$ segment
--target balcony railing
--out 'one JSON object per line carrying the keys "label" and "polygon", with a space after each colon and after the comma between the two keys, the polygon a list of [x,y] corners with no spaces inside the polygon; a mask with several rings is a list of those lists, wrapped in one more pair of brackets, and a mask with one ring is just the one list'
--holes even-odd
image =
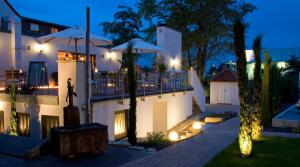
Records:
{"label": "balcony railing", "polygon": [[[178,73],[165,73],[163,74],[151,72],[147,73],[137,73],[137,94],[140,96],[145,96],[151,94],[160,94],[168,92],[186,91],[186,90],[191,88],[191,87],[188,81],[188,75],[186,71]],[[129,88],[128,84],[127,73],[121,72],[115,73],[101,73],[95,76],[95,79],[91,83],[91,90],[93,98],[102,97],[115,96],[124,97],[129,94]]]}
{"label": "balcony railing", "polygon": [[21,72],[17,70],[15,70],[14,69],[13,74],[11,70],[7,70],[6,72],[5,70],[5,75],[1,75],[0,78],[0,93],[9,93],[9,88],[12,81],[15,83],[17,89],[16,93],[18,94],[37,95],[53,95],[57,96],[58,94],[58,89],[56,88],[51,88],[47,85],[30,85],[28,84],[26,72]]}

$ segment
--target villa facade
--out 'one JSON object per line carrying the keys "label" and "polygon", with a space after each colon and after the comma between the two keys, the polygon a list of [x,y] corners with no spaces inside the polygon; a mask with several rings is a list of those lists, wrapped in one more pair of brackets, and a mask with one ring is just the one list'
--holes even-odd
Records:
{"label": "villa facade", "polygon": [[[17,98],[18,127],[20,135],[38,139],[49,137],[51,127],[63,126],[63,107],[67,106],[66,98],[67,92],[67,79],[71,78],[77,95],[74,99],[74,105],[79,107],[80,113],[80,120],[82,124],[87,123],[85,107],[86,87],[85,82],[85,46],[78,46],[78,56],[74,56],[74,45],[51,43],[39,43],[36,38],[67,29],[67,26],[50,23],[22,16],[5,0],[0,0],[0,57],[1,61],[0,72],[0,116],[0,132],[8,133],[10,128],[10,105],[9,94],[5,93],[9,81],[17,76],[22,77],[17,81],[35,89],[29,93],[20,93]],[[193,100],[197,103],[201,111],[205,112],[205,95],[201,84],[194,70],[181,71],[181,33],[164,26],[158,26],[157,31],[157,46],[163,49],[158,55],[163,56],[168,68],[166,74],[162,76],[156,72],[152,73],[139,72],[138,76],[137,99],[137,137],[146,137],[147,132],[160,131],[167,135],[169,129],[193,115]],[[98,122],[108,126],[109,140],[115,140],[126,137],[128,123],[128,115],[129,103],[126,73],[121,67],[122,53],[113,52],[107,47],[96,46],[90,48],[92,75],[90,82],[91,97],[90,101],[92,110],[91,117],[93,122]],[[162,78],[158,83],[158,76]]]}

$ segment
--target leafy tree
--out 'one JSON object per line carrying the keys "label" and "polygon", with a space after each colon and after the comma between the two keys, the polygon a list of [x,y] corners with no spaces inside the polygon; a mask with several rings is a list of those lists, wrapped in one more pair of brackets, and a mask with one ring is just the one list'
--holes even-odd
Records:
{"label": "leafy tree", "polygon": [[142,24],[140,17],[133,9],[133,8],[125,6],[119,6],[119,11],[114,14],[114,20],[111,22],[105,22],[101,23],[101,24],[103,28],[103,33],[112,35],[114,44],[118,45],[129,41],[129,40],[134,38],[139,37],[140,29],[141,28]]}
{"label": "leafy tree", "polygon": [[[183,43],[182,47],[183,49],[184,59],[188,67],[192,67],[196,64],[198,68],[198,72],[201,78],[204,78],[205,65],[207,60],[217,54],[231,49],[231,43],[229,42],[232,37],[232,25],[235,19],[244,16],[255,9],[254,6],[244,1],[230,0],[140,0],[138,4],[138,10],[145,20],[151,21],[156,20],[166,23],[166,25],[181,32],[183,37]],[[154,29],[150,26],[149,31],[150,34],[154,34]],[[149,6],[151,9],[147,10]]]}
{"label": "leafy tree", "polygon": [[[9,90],[10,94],[11,111],[10,126],[10,135],[17,136],[18,136],[17,121],[19,120],[17,120],[16,103],[16,86],[12,78],[12,81],[11,81]],[[13,70],[12,71],[13,73]]]}
{"label": "leafy tree", "polygon": [[136,61],[136,54],[134,53],[132,53],[132,49],[133,43],[129,43],[129,45],[124,56],[125,57],[127,58],[128,62],[128,67],[127,65],[128,71],[127,73],[128,77],[129,95],[130,100],[129,119],[128,138],[129,143],[130,143],[133,145],[135,145],[137,140],[136,135],[136,102],[137,104],[136,97],[136,90],[137,86],[136,75],[136,69],[135,65]]}
{"label": "leafy tree", "polygon": [[271,117],[270,114],[270,89],[269,91],[270,85],[269,87],[270,81],[270,66],[271,62],[269,53],[268,51],[264,53],[265,59],[264,69],[262,85],[262,123],[264,127],[268,127],[269,125],[269,121]]}
{"label": "leafy tree", "polygon": [[254,41],[253,45],[255,60],[254,78],[253,83],[253,105],[252,124],[252,139],[255,141],[259,141],[261,137],[262,128],[261,127],[261,120],[262,104],[261,99],[262,101],[262,89],[261,70],[261,49],[262,51],[261,45],[262,37],[260,36],[258,36]]}
{"label": "leafy tree", "polygon": [[234,31],[234,47],[237,59],[237,66],[238,84],[239,88],[240,106],[240,124],[239,135],[238,137],[240,150],[243,157],[247,157],[251,154],[252,148],[251,126],[251,116],[249,100],[248,85],[247,80],[248,82],[248,78],[246,70],[246,64],[247,66],[245,51],[245,25],[241,20],[237,20],[234,25],[233,27]]}

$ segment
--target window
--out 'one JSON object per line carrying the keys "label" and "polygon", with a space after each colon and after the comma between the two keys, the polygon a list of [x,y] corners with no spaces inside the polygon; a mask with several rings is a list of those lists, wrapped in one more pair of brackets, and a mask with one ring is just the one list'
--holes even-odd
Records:
{"label": "window", "polygon": [[31,86],[43,86],[48,85],[48,79],[47,70],[45,62],[30,62],[29,67],[28,84]]}
{"label": "window", "polygon": [[17,120],[18,118],[17,124],[19,136],[25,136],[29,137],[30,133],[30,121],[29,117],[30,119],[29,113],[19,113],[18,111],[17,116]]}
{"label": "window", "polygon": [[58,116],[54,116],[42,115],[42,134],[43,138],[45,138],[50,139],[51,129],[51,128],[56,127],[60,126],[59,125],[59,118]]}
{"label": "window", "polygon": [[4,111],[0,111],[0,133],[4,133]]}
{"label": "window", "polygon": [[127,136],[128,120],[128,110],[121,110],[123,111],[119,111],[115,112],[114,117],[114,135],[116,140],[123,138],[125,138]]}
{"label": "window", "polygon": [[38,24],[34,23],[30,23],[30,30],[34,32],[39,32],[40,28]]}
{"label": "window", "polygon": [[51,27],[51,34],[54,33],[58,32],[59,31],[58,28],[54,27]]}

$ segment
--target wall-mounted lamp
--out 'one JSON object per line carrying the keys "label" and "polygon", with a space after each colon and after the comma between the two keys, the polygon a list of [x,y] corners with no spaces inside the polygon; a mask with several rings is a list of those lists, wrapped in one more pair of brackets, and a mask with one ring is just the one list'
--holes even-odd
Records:
{"label": "wall-mounted lamp", "polygon": [[179,61],[176,57],[175,59],[171,59],[170,63],[171,67],[176,68],[179,66]]}
{"label": "wall-mounted lamp", "polygon": [[116,57],[115,53],[111,52],[107,52],[106,57],[109,61],[112,61],[116,59]]}
{"label": "wall-mounted lamp", "polygon": [[97,73],[98,73],[98,69],[99,68],[95,67],[94,72]]}
{"label": "wall-mounted lamp", "polygon": [[37,44],[39,43],[35,44],[35,50],[40,53],[44,53],[47,49],[47,48],[46,44]]}

